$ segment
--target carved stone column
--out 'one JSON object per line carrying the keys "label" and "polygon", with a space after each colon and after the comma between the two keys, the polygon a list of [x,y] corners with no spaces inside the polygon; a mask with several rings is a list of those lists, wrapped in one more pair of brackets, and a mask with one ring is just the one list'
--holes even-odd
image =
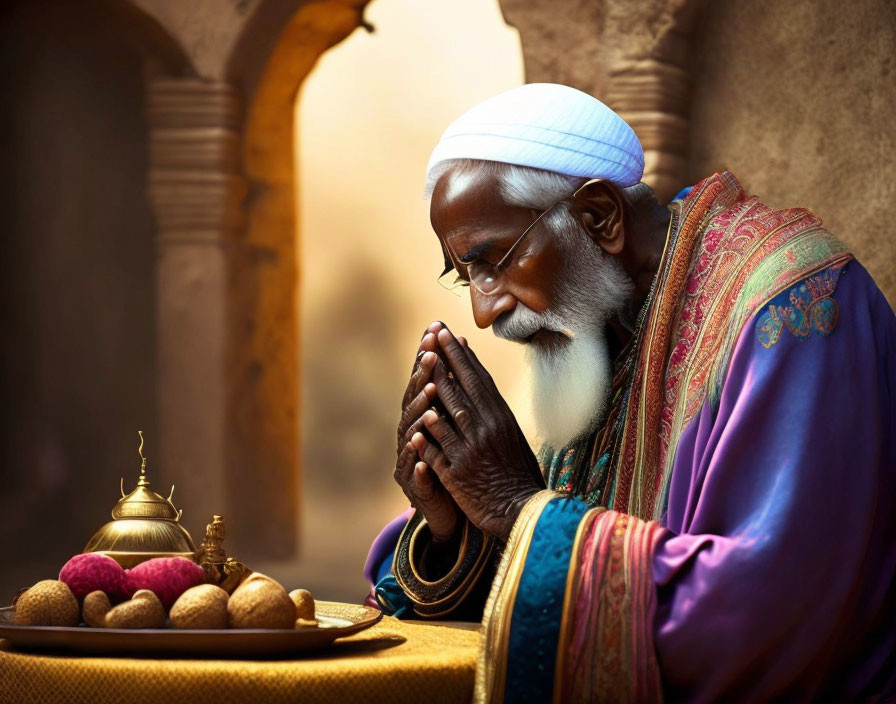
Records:
{"label": "carved stone column", "polygon": [[185,509],[185,524],[198,542],[213,513],[229,516],[232,507],[227,504],[228,380],[229,331],[228,284],[230,250],[243,226],[242,202],[246,194],[246,184],[240,173],[240,132],[242,109],[236,90],[228,84],[189,79],[161,79],[150,82],[147,101],[150,149],[148,190],[157,225],[157,296],[159,437],[154,461],[155,475],[177,486],[174,502]]}
{"label": "carved stone column", "polygon": [[600,53],[608,76],[602,99],[630,124],[640,139],[645,153],[645,169],[643,180],[653,187],[661,201],[670,200],[686,184],[689,137],[691,27],[701,0],[604,0],[603,46]]}
{"label": "carved stone column", "polygon": [[685,69],[671,62],[649,58],[641,60],[622,60],[611,67],[605,100],[634,130],[642,143],[645,159],[645,169],[642,180],[652,186],[662,201],[670,199],[683,187],[688,165],[690,77]]}

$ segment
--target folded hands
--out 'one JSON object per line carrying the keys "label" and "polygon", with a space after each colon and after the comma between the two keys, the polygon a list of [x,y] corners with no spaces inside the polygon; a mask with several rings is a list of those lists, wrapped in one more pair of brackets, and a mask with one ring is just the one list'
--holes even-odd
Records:
{"label": "folded hands", "polygon": [[404,397],[402,414],[398,429],[397,463],[394,476],[412,503],[426,518],[435,544],[449,544],[457,533],[464,515],[481,530],[505,542],[524,502],[545,486],[536,460],[513,414],[488,373],[463,338],[456,338],[442,323],[432,323],[424,334]]}

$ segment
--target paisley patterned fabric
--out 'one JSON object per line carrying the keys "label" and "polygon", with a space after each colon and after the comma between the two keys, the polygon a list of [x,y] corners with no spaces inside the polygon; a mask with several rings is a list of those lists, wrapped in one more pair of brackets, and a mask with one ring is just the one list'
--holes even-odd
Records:
{"label": "paisley patterned fabric", "polygon": [[[673,225],[658,275],[658,293],[647,318],[647,331],[631,376],[616,379],[615,410],[622,413],[619,443],[600,442],[600,435],[618,429],[601,427],[596,438],[581,440],[556,452],[547,447],[540,457],[549,488],[570,493],[577,487],[587,487],[576,493],[590,504],[602,503],[640,517],[663,521],[677,440],[707,398],[716,404],[734,343],[745,325],[770,299],[789,287],[804,287],[787,308],[774,308],[758,334],[777,339],[776,325],[817,325],[816,330],[832,332],[840,315],[832,295],[844,264],[852,258],[843,245],[822,228],[819,220],[806,209],[772,210],[753,197],[748,198],[733,175],[727,172],[707,179],[690,189],[686,199],[672,203]],[[590,447],[608,450],[586,460]],[[588,482],[577,481],[576,473],[589,472]]]}
{"label": "paisley patterned fabric", "polygon": [[698,183],[684,201],[675,205],[680,221],[660,269],[658,295],[648,318],[647,331],[632,384],[621,451],[616,459],[614,507],[642,518],[663,519],[677,440],[707,399],[716,403],[734,345],[747,321],[772,297],[814,273],[852,259],[845,246],[824,230],[815,215],[803,209],[772,210],[753,197],[748,198],[735,178],[727,172]]}
{"label": "paisley patterned fabric", "polygon": [[785,328],[798,339],[806,340],[813,331],[824,336],[832,334],[839,322],[840,310],[836,300],[832,297],[844,265],[838,264],[806,279],[774,299],[759,317],[756,326],[757,336],[763,347],[769,348],[780,339],[781,332]]}

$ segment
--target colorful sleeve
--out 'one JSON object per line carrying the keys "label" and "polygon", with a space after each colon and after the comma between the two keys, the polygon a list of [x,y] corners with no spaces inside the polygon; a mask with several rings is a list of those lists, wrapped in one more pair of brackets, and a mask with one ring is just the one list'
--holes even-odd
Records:
{"label": "colorful sleeve", "polygon": [[426,554],[431,543],[431,535],[425,519],[419,514],[413,514],[398,540],[392,564],[392,573],[408,607],[408,617],[434,619],[479,620],[494,572],[494,555],[497,541],[479,530],[468,520],[463,521],[456,553],[438,574],[430,574],[426,569]]}
{"label": "colorful sleeve", "polygon": [[589,508],[585,503],[551,491],[543,491],[527,503],[516,523],[501,561],[485,611],[482,646],[477,671],[475,698],[481,702],[550,701],[626,701],[649,702],[661,700],[660,681],[653,643],[654,584],[652,574],[652,554],[662,532],[660,525],[601,508]]}
{"label": "colorful sleeve", "polygon": [[804,280],[766,304],[741,332],[729,365],[716,409],[706,404],[680,438],[673,467],[664,533],[653,557],[657,588],[656,647],[668,701],[758,701],[823,698],[833,701],[875,700],[884,690],[896,695],[896,599],[896,407],[896,319],[877,287],[858,262],[846,264],[833,291],[830,269]]}
{"label": "colorful sleeve", "polygon": [[363,573],[371,588],[365,599],[365,604],[381,609],[390,616],[400,612],[405,605],[400,596],[392,586],[395,581],[390,571],[398,539],[414,512],[412,508],[408,508],[384,527],[373,541],[363,568]]}
{"label": "colorful sleeve", "polygon": [[385,527],[373,542],[363,572],[372,587],[364,602],[398,618],[409,618],[479,620],[494,571],[495,540],[484,534],[468,521],[464,522],[453,566],[443,574],[429,575],[424,568],[425,556],[430,540],[428,525],[422,515],[409,508]]}

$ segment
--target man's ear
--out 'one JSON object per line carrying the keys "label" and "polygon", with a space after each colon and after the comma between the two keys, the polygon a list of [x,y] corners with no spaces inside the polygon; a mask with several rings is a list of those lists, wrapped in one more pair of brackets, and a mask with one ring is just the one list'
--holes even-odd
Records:
{"label": "man's ear", "polygon": [[596,179],[588,182],[578,190],[573,200],[573,213],[588,234],[608,254],[619,255],[625,246],[625,204],[620,189],[610,182],[602,179]]}

